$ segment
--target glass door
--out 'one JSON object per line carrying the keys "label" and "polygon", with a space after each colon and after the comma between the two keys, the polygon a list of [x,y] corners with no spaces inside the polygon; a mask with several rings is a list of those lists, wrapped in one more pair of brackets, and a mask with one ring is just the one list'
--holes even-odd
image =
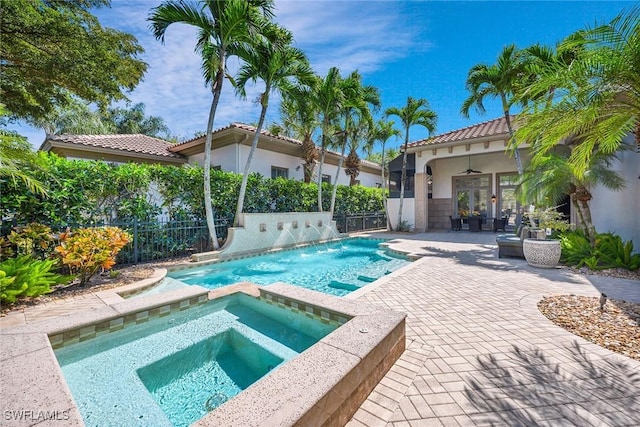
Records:
{"label": "glass door", "polygon": [[519,211],[520,205],[515,195],[515,191],[518,179],[518,174],[508,173],[510,174],[498,174],[498,209],[497,216],[504,217],[508,217],[507,225],[515,226],[519,222],[521,213]]}
{"label": "glass door", "polygon": [[473,176],[471,177],[454,177],[454,192],[455,196],[454,203],[454,212],[458,217],[477,216],[481,216],[487,218],[491,216],[488,208],[490,201],[490,183],[489,176]]}

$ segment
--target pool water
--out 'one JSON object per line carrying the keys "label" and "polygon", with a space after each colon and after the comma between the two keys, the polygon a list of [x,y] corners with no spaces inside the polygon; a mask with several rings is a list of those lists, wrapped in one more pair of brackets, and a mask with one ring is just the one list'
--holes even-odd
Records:
{"label": "pool water", "polygon": [[130,425],[149,426],[188,426],[239,393],[283,363],[297,355],[337,328],[337,323],[324,321],[243,294],[237,293],[202,305],[126,327],[121,330],[57,349],[55,353],[86,426]]}
{"label": "pool water", "polygon": [[198,285],[211,289],[217,288],[243,281],[248,281],[260,285],[266,285],[278,282],[283,282],[334,295],[343,296],[377,279],[410,263],[406,257],[390,253],[379,247],[380,240],[354,238],[314,245],[301,248],[219,263],[169,273],[168,277],[190,285]]}

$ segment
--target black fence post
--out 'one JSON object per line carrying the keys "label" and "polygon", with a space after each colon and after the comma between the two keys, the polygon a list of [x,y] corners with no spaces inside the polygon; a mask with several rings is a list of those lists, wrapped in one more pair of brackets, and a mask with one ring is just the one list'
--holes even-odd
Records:
{"label": "black fence post", "polygon": [[366,213],[364,212],[362,212],[362,230],[365,230],[366,228]]}
{"label": "black fence post", "polygon": [[348,221],[348,215],[346,211],[344,214],[345,233],[347,233],[349,232]]}
{"label": "black fence post", "polygon": [[137,217],[134,217],[133,238],[133,263],[136,264],[138,263],[138,224]]}

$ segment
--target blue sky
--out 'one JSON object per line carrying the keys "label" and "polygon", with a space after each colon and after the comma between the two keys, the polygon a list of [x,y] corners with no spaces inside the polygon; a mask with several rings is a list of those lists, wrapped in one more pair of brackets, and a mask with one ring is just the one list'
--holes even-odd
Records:
{"label": "blue sky", "polygon": [[[343,75],[359,69],[365,83],[379,88],[382,100],[382,110],[392,106],[403,107],[408,96],[428,99],[431,107],[438,115],[437,134],[498,117],[502,114],[496,102],[486,102],[486,115],[472,114],[467,120],[459,112],[460,106],[468,94],[464,85],[468,70],[477,63],[493,63],[504,46],[514,43],[521,49],[537,42],[552,45],[575,30],[609,21],[634,2],[548,1],[527,2],[513,1],[490,2],[478,1],[366,1],[276,0],[276,21],[293,31],[297,46],[307,54],[316,73],[324,76],[330,67],[337,66]],[[163,117],[174,135],[187,139],[205,128],[211,100],[211,91],[203,85],[198,56],[194,53],[195,33],[189,26],[176,25],[169,28],[163,45],[151,35],[146,19],[151,9],[159,4],[160,0],[112,0],[111,7],[94,11],[104,25],[134,34],[146,51],[141,58],[150,65],[142,83],[128,96],[133,103],[145,102],[147,114]],[[260,90],[259,86],[249,90],[247,100],[242,100],[235,96],[231,85],[226,82],[214,127],[219,128],[233,122],[256,123],[260,110],[255,101]],[[42,143],[45,133],[27,126],[9,126],[26,136],[36,148]],[[277,101],[270,106],[267,122],[278,121]],[[420,126],[411,129],[411,141],[428,136]],[[399,141],[390,141],[389,147],[401,145]],[[232,60],[230,66],[232,71],[238,67]]]}

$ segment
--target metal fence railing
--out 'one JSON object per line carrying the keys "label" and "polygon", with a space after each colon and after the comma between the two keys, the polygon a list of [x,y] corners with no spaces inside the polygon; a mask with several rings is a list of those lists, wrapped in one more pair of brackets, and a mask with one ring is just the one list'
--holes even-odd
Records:
{"label": "metal fence railing", "polygon": [[386,214],[383,212],[362,212],[364,213],[344,214],[333,215],[339,232],[346,233],[358,231],[362,231],[382,229],[386,229],[387,223]]}
{"label": "metal fence railing", "polygon": [[[132,237],[131,242],[122,249],[117,258],[117,264],[134,264],[173,258],[184,256],[213,249],[210,240],[206,220],[202,219],[176,221],[172,220],[144,222],[134,220],[130,222],[114,222],[107,225],[119,227],[129,232]],[[230,224],[227,218],[216,218],[216,234],[219,239],[226,239],[228,228]]]}
{"label": "metal fence railing", "polygon": [[[209,237],[205,219],[182,220],[158,219],[151,221],[142,221],[134,219],[129,221],[116,221],[85,224],[68,224],[71,229],[83,227],[115,226],[127,231],[131,234],[131,240],[119,253],[116,260],[119,265],[135,264],[187,256],[194,253],[213,250]],[[382,212],[366,212],[354,214],[336,214],[334,218],[339,232],[344,233],[386,228],[386,215]],[[231,221],[224,217],[215,218],[217,238],[225,240],[227,236],[228,228],[232,225]],[[16,224],[3,224],[3,234],[7,234]],[[59,232],[64,230],[57,227],[54,231]]]}

